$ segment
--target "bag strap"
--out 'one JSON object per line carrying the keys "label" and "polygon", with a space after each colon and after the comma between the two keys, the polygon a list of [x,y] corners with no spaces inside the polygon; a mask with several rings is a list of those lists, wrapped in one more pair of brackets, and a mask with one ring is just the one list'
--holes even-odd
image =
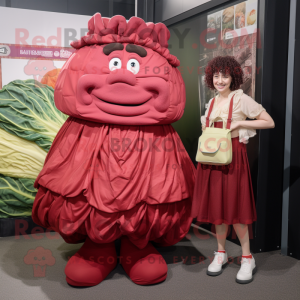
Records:
{"label": "bag strap", "polygon": [[228,116],[226,129],[230,129],[231,125],[232,117],[233,105],[233,101],[234,95],[233,95],[231,100],[230,103],[229,112]]}
{"label": "bag strap", "polygon": [[[231,125],[232,117],[233,105],[233,101],[234,95],[233,95],[231,100],[230,103],[229,112],[228,116],[226,129],[230,129]],[[211,102],[208,114],[206,118],[206,127],[209,127],[209,118],[211,114],[214,104],[215,100],[215,98],[213,98],[212,102]]]}

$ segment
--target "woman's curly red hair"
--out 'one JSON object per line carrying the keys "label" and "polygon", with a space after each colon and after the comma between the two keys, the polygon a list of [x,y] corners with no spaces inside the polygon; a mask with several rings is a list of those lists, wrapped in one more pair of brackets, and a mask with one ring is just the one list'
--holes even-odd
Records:
{"label": "woman's curly red hair", "polygon": [[204,83],[205,81],[206,86],[213,90],[215,89],[213,82],[213,77],[215,73],[229,74],[232,78],[232,82],[230,86],[231,91],[239,89],[241,85],[244,81],[244,74],[240,64],[238,62],[233,56],[218,56],[209,61],[209,62],[205,70],[205,78]]}

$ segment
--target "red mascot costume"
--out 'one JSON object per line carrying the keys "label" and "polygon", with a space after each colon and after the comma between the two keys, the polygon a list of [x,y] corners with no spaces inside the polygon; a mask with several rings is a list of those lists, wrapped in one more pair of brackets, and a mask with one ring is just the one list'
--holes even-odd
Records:
{"label": "red mascot costume", "polygon": [[35,183],[38,190],[33,208],[33,220],[41,226],[51,228],[60,233],[67,243],[84,243],[80,250],[68,261],[65,270],[67,283],[74,286],[93,286],[99,284],[117,265],[117,257],[114,241],[120,237],[121,243],[119,261],[132,281],[143,286],[164,281],[167,276],[167,266],[165,261],[150,241],[160,246],[174,245],[186,235],[191,225],[191,210],[195,173],[195,168],[171,123],[181,119],[185,105],[185,86],[177,67],[180,61],[167,50],[170,33],[164,24],[145,23],[142,19],[133,16],[128,23],[122,15],[103,19],[98,12],[89,21],[87,35],[71,44],[76,50],[62,68],[55,87],[55,102],[58,109],[70,116],[58,133],[46,158],[44,166]]}

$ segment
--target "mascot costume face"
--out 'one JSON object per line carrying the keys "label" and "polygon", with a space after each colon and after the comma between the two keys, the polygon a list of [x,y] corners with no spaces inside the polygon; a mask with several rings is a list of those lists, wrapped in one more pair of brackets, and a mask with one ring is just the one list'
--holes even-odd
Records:
{"label": "mascot costume face", "polygon": [[164,281],[168,275],[166,262],[153,245],[164,246],[174,245],[186,235],[191,225],[191,211],[195,169],[178,135],[171,124],[181,118],[185,104],[185,89],[183,80],[177,68],[180,61],[167,50],[170,33],[164,24],[145,23],[142,19],[133,16],[127,24],[125,17],[102,18],[98,12],[89,21],[87,35],[71,44],[77,50],[64,65],[55,86],[55,103],[58,109],[70,116],[58,133],[46,158],[44,166],[35,183],[38,192],[34,203],[32,217],[37,224],[54,229],[69,243],[84,243],[80,249],[68,262],[65,269],[67,283],[74,286],[93,286],[99,284],[116,266],[118,261],[114,241],[121,238],[119,262],[132,281],[143,286]]}

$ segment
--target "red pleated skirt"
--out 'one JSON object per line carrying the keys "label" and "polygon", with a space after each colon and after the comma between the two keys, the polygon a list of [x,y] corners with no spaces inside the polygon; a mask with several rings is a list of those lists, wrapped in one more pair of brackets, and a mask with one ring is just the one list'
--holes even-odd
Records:
{"label": "red pleated skirt", "polygon": [[36,180],[35,185],[38,190],[33,206],[32,215],[34,222],[41,226],[51,228],[60,233],[67,243],[76,243],[83,242],[88,235],[95,243],[109,243],[125,235],[139,248],[144,248],[150,240],[163,246],[172,245],[180,241],[189,231],[192,220],[191,211],[196,170],[183,145],[177,133],[170,124],[164,125],[130,126],[103,124],[82,120],[70,117],[61,128],[56,137],[47,156],[43,169]]}
{"label": "red pleated skirt", "polygon": [[[232,162],[228,165],[219,166],[215,165],[207,165],[198,163],[196,176],[192,211],[194,216],[198,222],[207,223],[218,225],[224,223],[229,225],[238,223],[245,224],[250,224],[256,221],[257,217],[248,158],[245,144],[239,142],[239,136],[232,139]],[[222,122],[215,122],[215,127],[222,128]]]}

